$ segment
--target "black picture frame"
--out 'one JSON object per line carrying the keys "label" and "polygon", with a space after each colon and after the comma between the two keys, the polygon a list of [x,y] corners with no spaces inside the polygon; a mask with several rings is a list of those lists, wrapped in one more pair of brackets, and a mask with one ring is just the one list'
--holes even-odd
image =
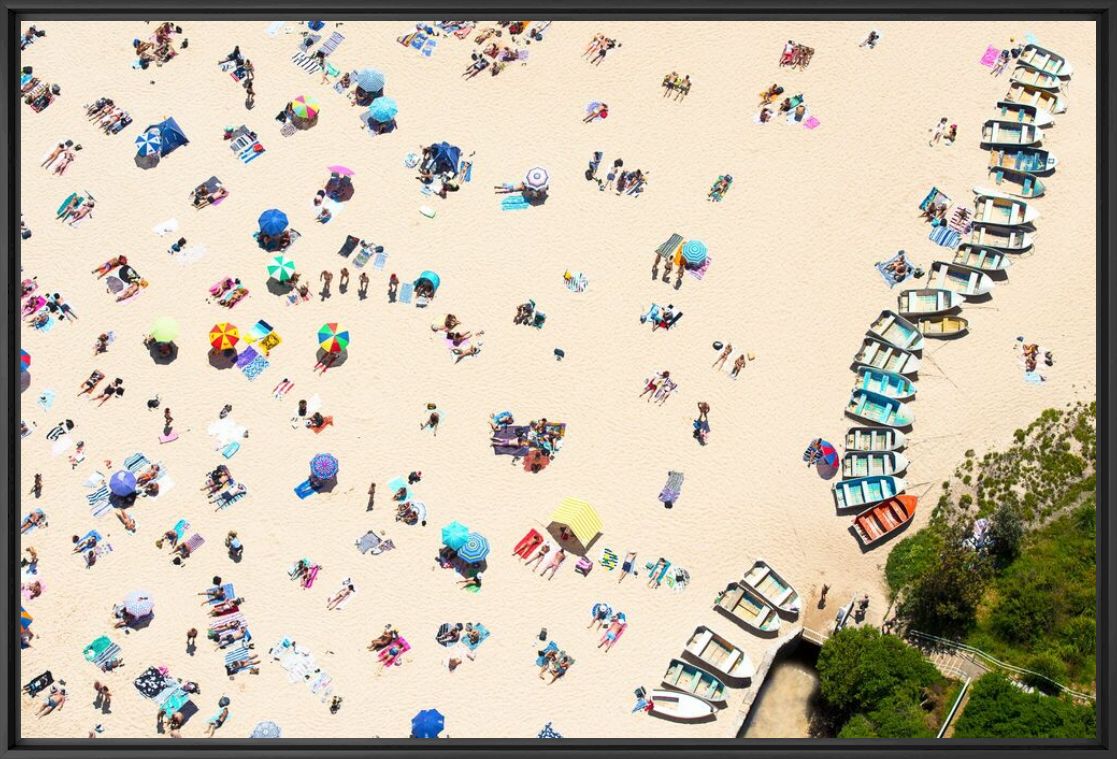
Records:
{"label": "black picture frame", "polygon": [[0,542],[0,561],[5,568],[6,623],[0,628],[0,759],[193,756],[250,758],[373,757],[517,756],[539,751],[557,759],[606,755],[615,758],[682,755],[699,759],[740,755],[763,759],[812,756],[857,757],[866,753],[921,759],[946,752],[958,757],[1057,756],[1061,759],[1092,759],[1117,756],[1114,733],[1117,675],[1110,644],[1117,639],[1116,564],[1117,530],[1109,510],[1110,476],[1117,468],[1107,434],[1117,428],[1112,404],[1114,347],[1117,326],[1111,294],[1117,293],[1108,259],[1117,248],[1115,221],[1113,154],[1117,137],[1117,118],[1113,95],[1117,81],[1113,51],[1117,49],[1117,0],[939,0],[933,4],[916,0],[692,0],[682,3],[659,0],[607,0],[560,2],[549,0],[444,0],[415,4],[393,0],[336,0],[314,5],[298,0],[111,0],[0,0],[4,20],[0,48],[4,63],[4,97],[0,104],[0,134],[4,147],[0,160],[9,192],[0,207],[0,276],[7,293],[14,293],[19,275],[19,112],[14,73],[20,68],[17,41],[22,18],[109,19],[171,17],[178,19],[262,19],[313,16],[337,19],[409,19],[457,16],[497,18],[524,14],[551,19],[702,20],[744,19],[881,20],[935,21],[1000,19],[1095,20],[1098,69],[1097,292],[1098,481],[1098,614],[1097,691],[1098,735],[1095,741],[966,740],[930,741],[809,739],[695,740],[399,740],[292,740],[262,741],[221,739],[145,740],[25,740],[19,738],[19,649],[15,637],[19,596],[15,568],[20,549],[15,525],[19,514],[18,367],[15,354],[20,341],[15,297],[6,297],[0,341],[9,360],[2,378],[5,433],[0,439],[5,467],[6,538]]}

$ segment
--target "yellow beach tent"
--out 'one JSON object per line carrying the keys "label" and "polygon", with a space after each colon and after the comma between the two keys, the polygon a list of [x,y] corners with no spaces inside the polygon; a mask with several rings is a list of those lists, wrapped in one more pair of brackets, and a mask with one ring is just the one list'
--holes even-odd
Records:
{"label": "yellow beach tent", "polygon": [[564,548],[578,554],[584,554],[587,548],[601,532],[602,522],[598,514],[588,502],[572,498],[565,498],[551,516],[551,522],[547,530]]}

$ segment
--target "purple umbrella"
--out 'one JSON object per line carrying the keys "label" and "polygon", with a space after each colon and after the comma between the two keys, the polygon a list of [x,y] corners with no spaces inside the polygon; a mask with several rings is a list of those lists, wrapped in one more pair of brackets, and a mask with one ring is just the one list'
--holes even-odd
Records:
{"label": "purple umbrella", "polygon": [[338,473],[339,467],[339,462],[333,455],[326,453],[319,453],[310,462],[311,475],[323,481],[333,478]]}
{"label": "purple umbrella", "polygon": [[109,482],[109,489],[114,494],[121,497],[126,497],[135,493],[137,481],[135,476],[132,472],[125,470],[120,470],[112,475]]}

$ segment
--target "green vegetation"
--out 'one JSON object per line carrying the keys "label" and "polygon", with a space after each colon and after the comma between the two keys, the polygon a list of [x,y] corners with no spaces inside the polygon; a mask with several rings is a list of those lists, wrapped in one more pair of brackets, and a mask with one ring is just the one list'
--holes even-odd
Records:
{"label": "green vegetation", "polygon": [[1025,693],[1003,675],[990,673],[977,680],[973,685],[964,710],[956,723],[953,736],[957,738],[1094,738],[1096,733],[1096,715],[1093,705],[1078,705],[1065,698],[1044,696],[1038,693]]}
{"label": "green vegetation", "polygon": [[825,720],[839,737],[869,738],[934,737],[948,690],[946,682],[934,667],[915,649],[896,637],[884,635],[874,628],[852,627],[842,630],[825,642],[817,663]]}

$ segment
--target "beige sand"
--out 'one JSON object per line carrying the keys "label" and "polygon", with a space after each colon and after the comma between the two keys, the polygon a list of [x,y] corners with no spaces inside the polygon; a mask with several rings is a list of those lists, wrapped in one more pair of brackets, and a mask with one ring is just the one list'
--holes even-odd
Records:
{"label": "beige sand", "polygon": [[[871,265],[903,247],[925,268],[947,251],[930,243],[915,206],[934,184],[962,203],[985,178],[978,131],[1009,84],[977,63],[986,47],[1030,31],[1076,66],[1068,108],[1045,143],[1061,160],[1042,207],[1037,254],[1019,258],[988,304],[965,309],[972,334],[926,350],[907,478],[916,494],[932,490],[916,521],[925,522],[938,486],[967,449],[1000,445],[1042,409],[1095,394],[1095,50],[1087,23],[554,23],[525,66],[462,81],[473,43],[443,39],[431,60],[395,44],[407,23],[345,24],[336,64],[381,67],[401,110],[397,133],[372,139],[358,128],[357,109],[288,62],[298,36],[265,37],[266,22],[184,23],[190,47],[162,69],[131,70],[131,40],[152,28],[136,22],[52,23],[21,60],[62,88],[62,98],[40,115],[22,106],[22,209],[35,236],[21,247],[24,272],[71,301],[81,321],[21,336],[35,363],[21,413],[39,427],[22,445],[21,491],[41,471],[50,526],[22,540],[38,549],[47,593],[29,604],[37,637],[21,660],[24,681],[47,668],[67,681],[73,698],[62,712],[39,720],[25,704],[23,736],[83,737],[99,721],[109,737],[152,737],[156,712],[130,681],[153,663],[201,684],[200,712],[182,732],[199,738],[222,693],[233,699],[223,737],[246,737],[259,719],[274,719],[289,737],[405,737],[417,710],[438,707],[451,737],[530,737],[548,722],[567,737],[732,736],[739,691],[718,721],[689,727],[629,713],[637,685],[652,688],[698,624],[709,623],[760,661],[768,645],[710,611],[714,594],[762,554],[808,597],[823,583],[869,592],[877,615],[886,603],[879,573],[889,546],[863,554],[821,480],[799,460],[813,435],[842,440],[852,357],[871,318],[896,302]],[[601,511],[605,533],[594,549],[638,550],[640,563],[662,555],[691,571],[692,583],[680,594],[596,568],[583,579],[569,560],[552,582],[531,576],[508,555],[527,528],[540,525],[564,496],[585,497]],[[216,573],[236,583],[261,656],[285,634],[313,651],[346,701],[337,716],[272,662],[230,683],[211,644],[185,656],[184,633],[205,623],[196,596]],[[264,255],[250,239],[260,211],[284,208],[304,237],[289,251],[309,281],[345,263],[334,253],[349,232],[382,243],[391,255],[364,303],[350,292],[290,308],[265,289]],[[132,509],[140,530],[128,536],[113,517],[91,518],[79,483],[96,468],[108,473],[136,449],[166,464],[178,486],[165,496]],[[489,412],[567,422],[566,445],[549,469],[530,475],[487,447]],[[259,381],[209,366],[205,339],[211,324],[228,319],[244,329],[263,317],[285,338]],[[229,465],[252,492],[247,499],[217,514],[196,492],[206,472],[223,461],[205,431],[226,402],[252,435]],[[446,201],[424,199],[402,160],[407,152],[443,138],[476,153],[473,181]],[[494,548],[481,594],[464,593],[433,563],[441,526],[455,518],[488,536]],[[155,593],[157,617],[146,630],[115,635],[127,665],[106,677],[81,658],[81,647],[109,630],[111,606],[140,587]],[[673,232],[706,241],[714,262],[704,281],[687,278],[679,292],[649,278],[654,249]],[[594,149],[650,172],[650,186],[639,199],[599,192],[581,176]],[[754,123],[756,93],[774,81],[805,95],[820,128]],[[551,170],[552,198],[543,208],[504,214],[489,186],[516,180],[535,164]],[[133,166],[134,136],[172,114],[192,141],[148,172]],[[355,168],[356,197],[328,226],[312,223],[311,198],[334,162]],[[118,306],[87,271],[121,252],[153,283],[136,302]],[[493,636],[453,674],[432,636],[443,621],[482,621]],[[431,523],[425,528],[395,524],[385,482],[418,469]],[[486,335],[484,352],[455,366],[428,326],[449,311]],[[427,310],[385,302],[387,273],[409,280],[428,267],[441,273],[443,286]],[[326,320],[346,323],[354,341],[346,366],[313,375],[316,328]],[[342,468],[337,491],[299,502],[291,491],[320,449],[338,454]],[[1045,386],[1026,385],[1010,348],[1020,334],[1054,349],[1058,362]],[[183,568],[173,567],[154,539],[185,515],[209,543]],[[324,108],[317,128],[284,139],[272,116],[300,93],[318,95]],[[140,341],[161,314],[179,320],[181,353],[170,366],[155,366]],[[134,113],[134,126],[109,138],[85,123],[81,105],[109,95]],[[608,655],[585,625],[599,599],[628,612],[631,628]],[[257,106],[246,114],[241,90],[214,64],[238,42],[257,68]],[[541,626],[578,661],[565,679],[547,686],[533,665]],[[403,666],[384,671],[364,646],[389,622],[414,645]],[[72,395],[93,368],[124,379],[128,394],[100,408]],[[258,131],[269,153],[246,167],[221,142],[222,128],[243,123]],[[46,429],[68,416],[89,457],[75,472],[42,436]],[[115,550],[88,572],[70,552],[70,536],[97,526]],[[321,435],[289,426],[297,399],[317,395],[338,423]],[[71,230],[51,214],[68,193],[84,188],[98,199],[94,220]],[[206,256],[184,267],[151,228],[171,216]],[[253,293],[231,313],[205,301],[207,287],[224,274],[242,277]],[[714,339],[757,354],[737,382],[712,368]],[[52,143],[68,137],[85,146],[64,179],[37,168]],[[645,376],[666,367],[680,387],[663,408],[636,399]],[[653,302],[674,304],[686,313],[676,330],[652,334],[636,318]],[[215,173],[233,194],[219,207],[194,211],[187,193]],[[818,50],[808,71],[780,70],[776,60],[788,36]],[[387,531],[399,549],[374,558],[357,554],[352,540],[370,528]],[[308,592],[287,581],[286,569],[304,555],[325,565]],[[579,57],[597,30],[622,41],[599,68]],[[531,297],[549,317],[542,332],[511,324],[516,305]],[[682,498],[670,512],[655,499],[670,468],[687,473]],[[696,83],[684,103],[663,99],[659,82],[673,68]],[[144,405],[156,392],[173,411],[180,440],[160,447],[161,413]],[[960,126],[957,145],[927,148],[928,129],[944,114]],[[711,444],[701,449],[690,435],[696,402],[711,404]],[[360,592],[344,612],[325,612],[326,599],[348,575]],[[447,412],[437,438],[417,428],[429,400]],[[737,179],[723,204],[704,199],[711,181],[727,171]],[[234,528],[247,546],[243,564],[229,562],[221,543]],[[114,690],[113,714],[90,707],[96,678]],[[582,108],[593,99],[610,104],[608,120],[585,126]],[[561,280],[566,268],[589,276],[588,292],[571,294]],[[92,358],[93,338],[107,328],[118,334],[109,354]],[[874,25],[884,33],[876,51],[857,48]],[[48,386],[59,394],[48,414],[33,401]],[[296,388],[282,403],[269,392],[285,376]],[[371,481],[380,484],[375,513],[364,512]],[[419,216],[425,202],[439,211],[435,221]]]}

